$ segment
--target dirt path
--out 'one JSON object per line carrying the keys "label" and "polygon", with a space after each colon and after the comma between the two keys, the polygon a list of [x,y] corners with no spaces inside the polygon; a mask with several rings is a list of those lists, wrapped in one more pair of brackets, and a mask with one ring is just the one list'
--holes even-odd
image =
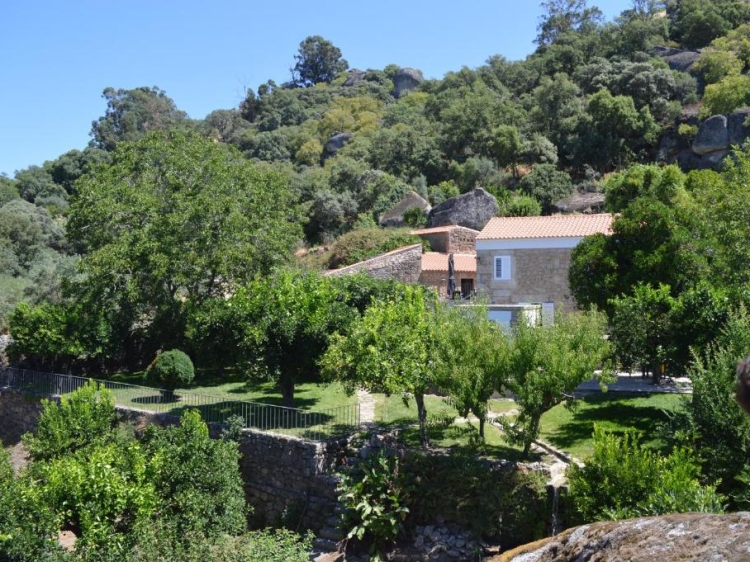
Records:
{"label": "dirt path", "polygon": [[360,424],[374,423],[375,419],[375,401],[372,395],[367,390],[361,389],[357,389],[357,395],[360,407]]}

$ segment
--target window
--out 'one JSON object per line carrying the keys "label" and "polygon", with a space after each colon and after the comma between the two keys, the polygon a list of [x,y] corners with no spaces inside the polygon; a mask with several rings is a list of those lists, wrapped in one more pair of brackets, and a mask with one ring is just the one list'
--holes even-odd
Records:
{"label": "window", "polygon": [[511,261],[510,256],[496,256],[494,259],[494,280],[511,280]]}

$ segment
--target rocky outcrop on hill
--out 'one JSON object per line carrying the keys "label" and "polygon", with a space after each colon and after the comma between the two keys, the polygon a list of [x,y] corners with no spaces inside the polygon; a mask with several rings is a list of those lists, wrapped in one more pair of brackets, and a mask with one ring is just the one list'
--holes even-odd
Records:
{"label": "rocky outcrop on hill", "polygon": [[343,84],[344,87],[351,87],[355,86],[364,80],[367,74],[367,71],[356,69],[350,69],[347,73],[347,77]]}
{"label": "rocky outcrop on hill", "polygon": [[589,192],[584,193],[575,193],[570,197],[562,199],[552,205],[552,212],[568,214],[573,213],[600,213],[604,211],[605,196],[603,193]]}
{"label": "rocky outcrop on hill", "polygon": [[616,522],[602,522],[569,529],[555,536],[522,546],[490,559],[491,562],[590,562],[599,561],[616,562],[637,561],[682,562],[714,560],[719,561],[731,561],[750,560],[750,512],[722,515],[690,513],[634,519]]}
{"label": "rocky outcrop on hill", "polygon": [[409,68],[400,68],[395,74],[393,78],[394,88],[394,97],[399,98],[404,93],[415,89],[425,80],[420,70]]}
{"label": "rocky outcrop on hill", "polygon": [[687,72],[690,68],[701,56],[701,52],[696,50],[688,50],[665,47],[655,47],[653,51],[655,55],[663,59],[672,70]]}
{"label": "rocky outcrop on hill", "polygon": [[338,133],[329,138],[324,147],[323,158],[326,159],[335,156],[338,151],[353,137],[353,133],[347,132],[341,132],[343,133]]}
{"label": "rocky outcrop on hill", "polygon": [[415,208],[419,208],[426,214],[430,212],[431,208],[430,203],[416,193],[417,192],[410,192],[390,210],[383,214],[380,218],[380,225],[386,227],[397,227],[404,226],[404,214],[409,210]]}
{"label": "rocky outcrop on hill", "polygon": [[497,214],[499,207],[495,197],[482,188],[478,188],[473,191],[447,200],[433,208],[429,213],[427,228],[452,225],[458,225],[477,230],[481,230],[491,218]]}

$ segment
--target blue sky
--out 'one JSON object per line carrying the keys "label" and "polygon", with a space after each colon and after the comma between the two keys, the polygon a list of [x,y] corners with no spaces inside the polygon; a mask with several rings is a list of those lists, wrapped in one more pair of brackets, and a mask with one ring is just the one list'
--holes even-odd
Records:
{"label": "blue sky", "polygon": [[[130,0],[124,3],[96,0],[5,0],[0,7],[0,171],[12,176],[16,170],[48,161],[73,148],[82,149],[88,144],[91,122],[103,114],[106,106],[100,94],[105,87],[124,88],[159,86],[192,118],[202,118],[212,110],[238,106],[246,87],[256,88],[267,80],[286,81],[300,42],[308,35],[322,35],[339,47],[353,68],[382,68],[389,64],[418,68],[429,78],[440,78],[447,72],[483,64],[490,55],[499,54],[511,60],[521,59],[531,52],[541,9],[538,1],[478,0],[399,0],[360,1],[236,0]],[[631,5],[630,0],[589,0],[589,4],[599,6],[609,21]]]}

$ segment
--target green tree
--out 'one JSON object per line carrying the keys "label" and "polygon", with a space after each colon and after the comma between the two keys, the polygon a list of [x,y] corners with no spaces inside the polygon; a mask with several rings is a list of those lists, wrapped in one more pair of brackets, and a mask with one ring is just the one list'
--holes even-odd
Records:
{"label": "green tree", "polygon": [[519,183],[519,190],[525,194],[535,199],[540,203],[543,212],[549,213],[553,204],[557,201],[572,194],[573,190],[573,186],[571,178],[566,172],[558,170],[554,164],[537,164],[532,167],[531,172],[522,177]]}
{"label": "green tree", "polygon": [[489,319],[486,307],[480,305],[469,307],[442,306],[438,307],[436,342],[436,377],[441,387],[448,392],[454,400],[460,415],[468,417],[469,412],[479,419],[479,435],[483,439],[487,413],[488,401],[494,392],[506,386],[504,366],[509,347],[509,340],[498,324]]}
{"label": "green tree", "polygon": [[603,369],[599,379],[607,381],[610,345],[605,338],[606,316],[601,313],[592,311],[583,313],[558,314],[553,325],[534,326],[522,320],[513,330],[512,341],[506,363],[508,381],[506,386],[513,393],[520,412],[518,417],[512,422],[504,421],[503,426],[510,441],[523,445],[523,457],[528,456],[532,442],[537,438],[539,431],[539,422],[543,413],[570,398],[575,388],[581,383],[592,378],[596,369]]}
{"label": "green tree", "polygon": [[120,141],[137,141],[151,131],[171,129],[188,118],[186,113],[177,109],[173,100],[162,90],[155,87],[142,87],[131,89],[116,89],[109,87],[105,88],[102,94],[107,103],[106,113],[91,125],[92,146],[112,152]]}
{"label": "green tree", "polygon": [[183,302],[196,303],[221,295],[258,274],[263,274],[287,260],[292,246],[301,236],[299,216],[283,178],[276,173],[261,170],[242,160],[232,148],[216,144],[193,133],[153,132],[137,143],[124,143],[114,152],[112,164],[99,167],[78,182],[78,192],[71,207],[68,231],[84,254],[80,268],[85,277],[74,288],[78,296],[96,310],[106,310],[114,325],[122,327],[124,342],[131,335],[153,340],[144,351],[149,357],[161,346],[177,346],[183,336]]}
{"label": "green tree", "polygon": [[603,15],[600,9],[596,7],[589,7],[586,0],[549,0],[541,3],[543,14],[537,27],[538,34],[535,42],[541,46],[551,44],[562,35],[571,31],[582,33],[593,31],[603,22]]}
{"label": "green tree", "polygon": [[398,393],[405,397],[412,396],[416,402],[419,422],[420,440],[423,446],[427,446],[428,442],[424,396],[432,384],[436,383],[434,367],[435,347],[434,304],[429,302],[429,295],[424,288],[416,286],[405,288],[403,298],[373,303],[360,318],[351,325],[348,335],[335,334],[321,362],[324,378],[340,380],[351,393],[358,387],[388,394]]}
{"label": "green tree", "polygon": [[295,56],[295,66],[291,69],[294,83],[298,86],[308,86],[320,83],[331,83],[338,74],[348,69],[348,62],[342,58],[341,50],[335,46],[329,41],[320,36],[307,36],[300,44],[298,52]]}

